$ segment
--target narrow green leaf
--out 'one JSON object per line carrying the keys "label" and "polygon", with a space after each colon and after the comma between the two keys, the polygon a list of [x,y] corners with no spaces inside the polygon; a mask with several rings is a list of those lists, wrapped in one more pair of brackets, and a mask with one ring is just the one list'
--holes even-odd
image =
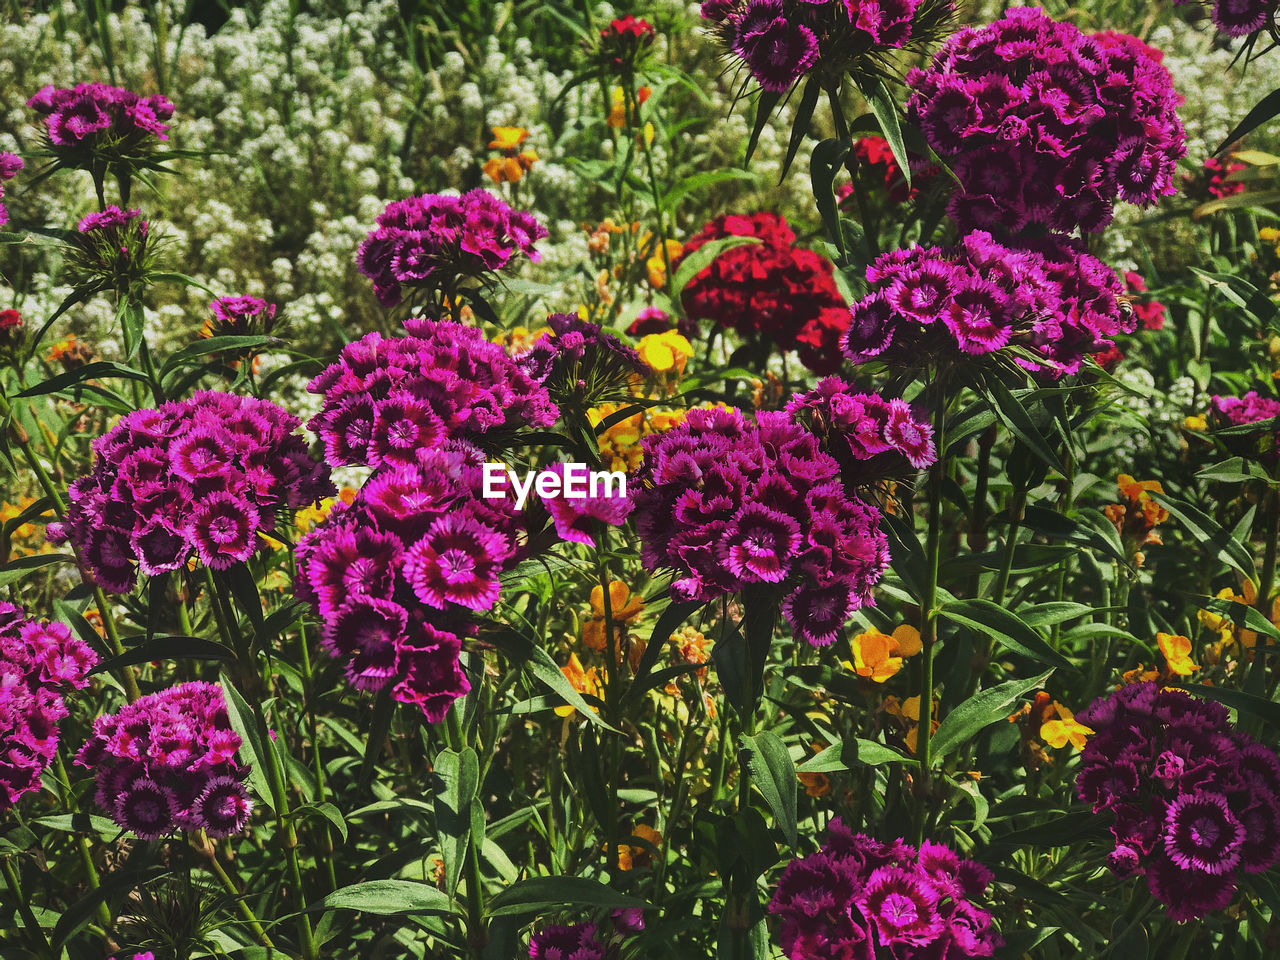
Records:
{"label": "narrow green leaf", "polygon": [[1217,547],[1219,558],[1256,584],[1258,578],[1252,554],[1211,518],[1191,505],[1154,490],[1150,495],[1183,525],[1193,537]]}
{"label": "narrow green leaf", "polygon": [[37,554],[37,555],[15,558],[0,566],[0,586],[6,586],[27,576],[36,570],[58,563],[75,563],[75,557],[69,554]]}
{"label": "narrow green leaf", "polygon": [[811,185],[817,207],[829,236],[836,245],[842,262],[847,258],[848,253],[840,223],[838,207],[834,192],[834,180],[851,146],[850,140],[826,139],[817,144],[811,155],[810,167]]}
{"label": "narrow green leaf", "polygon": [[1267,698],[1231,688],[1198,684],[1186,686],[1187,692],[1205,699],[1216,701],[1236,710],[1240,713],[1256,718],[1274,729],[1280,730],[1280,704]]}
{"label": "narrow green leaf", "polygon": [[267,765],[270,761],[266,753],[267,746],[259,735],[253,712],[227,675],[221,674],[220,679],[229,717],[232,727],[242,740],[239,752],[241,761],[249,765],[248,779],[262,804],[274,812],[275,808],[266,773]]}
{"label": "narrow green leaf", "polygon": [[1244,117],[1213,152],[1215,156],[1221,153],[1234,143],[1280,114],[1280,88],[1263,97]]}
{"label": "narrow green leaf", "polygon": [[885,763],[902,762],[911,762],[912,758],[902,754],[876,741],[860,738],[856,738],[832,744],[797,767],[797,773],[823,773],[850,770],[858,765],[877,766]]}
{"label": "narrow green leaf", "polygon": [[1065,475],[1065,470],[1057,457],[1049,447],[1024,406],[997,377],[991,377],[986,381],[984,394],[1000,421],[1047,466]]}
{"label": "narrow green leaf", "polygon": [[326,821],[337,829],[343,843],[348,842],[348,829],[346,820],[337,806],[329,802],[314,802],[300,805],[290,813],[294,816],[302,816]]}
{"label": "narrow green leaf", "polygon": [[1012,712],[1010,708],[1021,697],[1032,690],[1040,688],[1053,671],[1049,670],[1034,678],[1008,681],[980,691],[960,704],[942,720],[932,739],[932,755],[936,764],[941,764],[950,752],[969,740],[987,726],[1005,718]]}
{"label": "narrow green leaf", "polygon": [[808,134],[813,115],[822,90],[821,80],[819,74],[813,74],[806,83],[802,97],[793,118],[792,127],[787,150],[779,177],[779,183],[784,181],[800,145]]}
{"label": "narrow green leaf", "polygon": [[859,88],[878,122],[882,133],[889,146],[907,186],[911,187],[911,168],[903,136],[897,104],[892,94],[881,78],[873,75],[860,81]]}
{"label": "narrow green leaf", "polygon": [[493,917],[538,914],[563,911],[566,906],[589,905],[595,908],[647,908],[649,903],[641,899],[622,894],[593,879],[571,876],[529,877],[508,887],[490,900],[487,914]]}
{"label": "narrow green leaf", "polygon": [[763,731],[752,737],[742,737],[742,746],[748,753],[747,761],[755,785],[764,798],[789,844],[794,848],[797,843],[797,771],[784,742],[773,732]]}
{"label": "narrow green leaf", "polygon": [[408,880],[388,879],[366,881],[342,888],[328,895],[307,910],[347,909],[378,916],[391,916],[416,913],[453,914],[457,909],[448,896],[430,884]]}
{"label": "narrow green leaf", "polygon": [[433,764],[433,774],[436,780],[435,808],[436,814],[436,829],[439,835],[445,870],[444,892],[452,898],[455,894],[471,829],[470,818],[471,804],[479,789],[479,764],[475,749],[467,747],[460,751],[446,749],[437,754]]}
{"label": "narrow green leaf", "polygon": [[235,659],[234,652],[219,643],[199,637],[177,635],[156,637],[133,644],[122,654],[101,662],[89,671],[89,675],[115,671],[124,667],[145,662],[189,659],[221,661]]}
{"label": "narrow green leaf", "polygon": [[54,376],[21,392],[17,396],[25,398],[50,394],[89,380],[115,378],[144,381],[148,378],[145,373],[123,364],[106,361],[95,361]]}
{"label": "narrow green leaf", "polygon": [[1046,640],[1016,614],[990,600],[974,599],[953,602],[939,609],[940,615],[991,638],[995,643],[1009,648],[1040,663],[1074,672],[1075,668],[1064,656],[1052,648]]}

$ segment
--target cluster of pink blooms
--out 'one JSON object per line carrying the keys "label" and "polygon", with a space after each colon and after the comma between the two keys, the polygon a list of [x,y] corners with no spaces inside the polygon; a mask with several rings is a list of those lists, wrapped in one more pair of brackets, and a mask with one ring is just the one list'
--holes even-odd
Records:
{"label": "cluster of pink blooms", "polygon": [[852,482],[926,469],[937,460],[932,424],[917,418],[907,401],[896,398],[887,400],[875,394],[862,393],[838,377],[828,377],[819,382],[814,389],[794,396],[788,403],[785,412],[819,438],[823,449],[836,459],[846,480]]}
{"label": "cluster of pink blooms", "polygon": [[192,551],[210,569],[224,569],[249,559],[260,545],[260,534],[274,531],[278,512],[291,511],[335,493],[326,467],[313,461],[297,431],[299,420],[269,401],[204,390],[189,399],[131,413],[93,443],[94,469],[71,485],[66,520],[48,525],[49,542],[72,541],[95,582],[112,593],[125,593],[134,587],[138,572],[150,576],[185,568]]}
{"label": "cluster of pink blooms", "polygon": [[1076,718],[1094,731],[1083,750],[1075,784],[1079,796],[1097,813],[1111,814],[1115,845],[1106,862],[1114,874],[1125,877],[1144,872],[1151,894],[1167,907],[1171,918],[1181,923],[1227,907],[1235,892],[1238,874],[1262,873],[1280,861],[1280,761],[1274,751],[1232,727],[1226,707],[1150,681],[1124,687],[1081,711]]}
{"label": "cluster of pink blooms", "polygon": [[67,689],[85,687],[89,671],[99,662],[95,653],[60,623],[41,624],[26,618],[23,608],[0,600],[0,813],[9,808],[25,793],[40,789],[41,775],[56,754],[59,738],[57,723],[69,713],[62,699]]}
{"label": "cluster of pink blooms", "polygon": [[1113,334],[1132,332],[1136,324],[1119,309],[1120,281],[1111,269],[1064,238],[1046,237],[1027,244],[1027,249],[1014,249],[997,243],[985,232],[973,231],[955,248],[918,247],[882,254],[866,271],[871,293],[852,306],[851,323],[842,340],[846,355],[856,363],[878,358],[890,363],[916,365],[935,355],[988,355],[1005,349],[1024,369],[1056,376],[1077,372],[1084,356],[1106,348]]}
{"label": "cluster of pink blooms", "polygon": [[764,90],[784,93],[823,59],[845,59],[851,50],[866,50],[871,47],[901,48],[914,38],[913,21],[922,0],[746,0],[702,0],[701,15],[712,24],[723,45],[742,61]]}
{"label": "cluster of pink blooms", "polygon": [[895,960],[959,960],[963,958],[992,957],[1005,942],[993,927],[991,914],[974,902],[984,896],[993,875],[976,861],[963,860],[945,845],[927,840],[917,848],[899,840],[887,844],[848,830],[838,817],[831,822],[825,842],[818,852],[791,862],[784,871],[768,909],[780,921],[779,942],[788,960],[874,960],[878,957],[891,957]]}
{"label": "cluster of pink blooms", "polygon": [[[1214,395],[1211,400],[1213,414],[1226,426],[1240,426],[1272,420],[1280,416],[1280,400],[1260,395],[1255,391],[1250,391],[1241,397]],[[1241,444],[1231,444],[1239,447],[1239,453],[1259,455],[1264,459],[1273,460],[1280,456],[1280,428],[1259,432],[1245,436]]]}
{"label": "cluster of pink blooms", "polygon": [[[3,182],[12,179],[23,169],[25,165],[23,160],[15,154],[0,151],[0,201],[4,198]],[[9,220],[9,214],[4,204],[0,202],[0,226],[7,224]]]}
{"label": "cluster of pink blooms", "polygon": [[69,89],[46,86],[27,101],[28,106],[45,116],[49,140],[56,147],[94,148],[104,144],[135,143],[153,138],[167,140],[168,121],[174,114],[174,104],[161,94],[144,97],[127,90],[100,83],[83,83]]}
{"label": "cluster of pink blooms", "polygon": [[418,706],[432,723],[442,720],[453,701],[470,688],[458,661],[462,635],[468,628],[467,612],[492,608],[500,593],[499,575],[520,559],[523,523],[512,498],[483,498],[482,453],[458,439],[436,448],[420,447],[412,461],[389,464],[373,474],[348,508],[336,503],[329,518],[298,543],[296,595],[316,606],[324,622],[322,642],[327,652],[343,664],[346,677],[355,689],[371,692],[389,689],[394,700]]}
{"label": "cluster of pink blooms", "polygon": [[817,647],[831,644],[852,611],[872,602],[870,591],[888,565],[888,549],[876,509],[845,494],[837,461],[820,450],[816,438],[783,412],[760,412],[752,424],[738,411],[694,409],[681,426],[644,438],[645,459],[634,496],[642,562],[649,569],[664,567],[677,572],[670,591],[678,599],[707,601],[742,590],[771,585],[783,595],[782,611],[797,636]]}
{"label": "cluster of pink blooms", "polygon": [[324,396],[323,408],[307,424],[324,442],[326,460],[333,465],[364,464],[375,468],[413,464],[418,450],[440,448],[453,439],[476,440],[507,425],[551,426],[559,414],[547,391],[498,345],[487,341],[479,330],[454,322],[414,318],[405,324],[410,336],[387,338],[375,331],[345,346],[337,361],[310,382],[307,390]]}
{"label": "cluster of pink blooms", "polygon": [[1246,169],[1246,165],[1238,161],[1223,161],[1215,157],[1211,157],[1203,163],[1203,172],[1206,179],[1205,187],[1209,195],[1217,200],[1240,193],[1246,189],[1246,184],[1241,181],[1235,181],[1227,179],[1230,175]]}
{"label": "cluster of pink blooms", "polygon": [[1073,25],[1052,21],[1039,8],[1013,8],[998,21],[979,27],[965,27],[952,36],[925,69],[914,68],[906,77],[913,91],[907,107],[910,118],[921,126],[932,147],[951,162],[960,184],[947,210],[961,228],[1010,231],[1036,226],[1063,232],[1102,230],[1110,222],[1116,198],[1144,207],[1175,191],[1173,173],[1185,150],[1185,134],[1174,110],[1183,100],[1173,89],[1171,76],[1152,49],[1129,35],[1113,33],[1085,35]]}
{"label": "cluster of pink blooms", "polygon": [[404,287],[451,292],[462,279],[483,277],[504,267],[515,255],[523,253],[536,262],[540,257],[533,244],[547,235],[547,230],[529,213],[513,210],[498,196],[478,188],[459,196],[424,194],[389,203],[358,250],[357,263],[360,272],[371,279],[378,301],[387,308],[401,303]]}
{"label": "cluster of pink blooms", "polygon": [[242,740],[231,725],[221,687],[210,683],[187,682],[141,698],[112,714],[100,716],[94,721],[93,734],[77,754],[75,763],[95,771],[97,789],[94,800],[118,825],[145,840],[154,840],[178,830],[204,829],[211,837],[228,837],[245,829],[254,805],[243,782],[249,770],[235,759]]}

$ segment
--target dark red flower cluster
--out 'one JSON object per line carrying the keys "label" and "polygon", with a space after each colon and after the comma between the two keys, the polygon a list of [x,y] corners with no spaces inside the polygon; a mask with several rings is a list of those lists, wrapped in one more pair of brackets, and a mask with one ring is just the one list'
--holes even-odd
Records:
{"label": "dark red flower cluster", "polygon": [[1167,308],[1164,304],[1150,296],[1145,279],[1138,273],[1131,271],[1125,271],[1123,277],[1127,294],[1131,296],[1131,305],[1134,315],[1139,321],[1142,329],[1157,330],[1163,329]]}
{"label": "dark red flower cluster", "polygon": [[624,70],[633,68],[641,53],[652,45],[655,35],[655,28],[649,23],[632,15],[612,20],[608,26],[600,31],[600,56],[603,61],[617,69]]}
{"label": "dark red flower cluster", "polygon": [[1237,161],[1229,161],[1225,162],[1215,157],[1211,157],[1203,163],[1207,184],[1208,193],[1213,197],[1219,199],[1240,193],[1245,190],[1245,183],[1241,182],[1228,180],[1229,175],[1247,168],[1244,163]]}
{"label": "dark red flower cluster", "polygon": [[756,237],[760,242],[733,247],[720,254],[687,285],[682,294],[682,304],[689,317],[712,320],[747,337],[764,336],[782,350],[798,350],[801,361],[811,370],[824,374],[836,371],[841,364],[839,337],[848,324],[848,308],[834,283],[832,263],[813,251],[794,246],[796,237],[784,218],[771,212],[759,212],[749,216],[722,215],[704,226],[685,246],[683,256],[687,256],[706,243],[729,236]]}

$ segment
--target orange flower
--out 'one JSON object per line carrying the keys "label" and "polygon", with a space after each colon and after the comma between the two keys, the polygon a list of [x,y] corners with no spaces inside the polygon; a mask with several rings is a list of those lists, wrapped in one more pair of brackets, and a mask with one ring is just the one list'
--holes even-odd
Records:
{"label": "orange flower", "polygon": [[863,677],[867,677],[878,683],[883,683],[899,672],[904,658],[918,653],[922,647],[918,630],[911,626],[904,624],[895,629],[892,635],[886,635],[874,630],[869,630],[854,637],[850,642],[855,662],[842,661],[843,666]]}
{"label": "orange flower", "polygon": [[828,777],[822,773],[799,772],[797,775],[800,782],[804,787],[807,796],[814,798],[824,796],[830,792],[831,786]]}
{"label": "orange flower", "polygon": [[[624,844],[618,844],[618,866],[620,870],[626,871],[645,866],[652,862],[653,855],[647,846]],[[662,837],[661,833],[655,829],[643,824],[633,827],[631,836],[644,841],[656,848],[661,849]]]}
{"label": "orange flower", "polygon": [[[595,666],[585,670],[576,654],[571,654],[569,663],[561,668],[562,672],[576,691],[581,694],[594,696],[599,699],[604,699],[604,689]],[[575,712],[575,707],[566,704],[555,708],[556,716],[567,717]],[[593,712],[599,714],[599,708],[592,706]]]}
{"label": "orange flower", "polygon": [[[899,701],[897,697],[890,696],[885,698],[882,708],[884,712],[895,718],[906,731],[903,738],[907,751],[914,755],[917,747],[917,739],[920,716],[920,696],[915,696]],[[932,705],[931,717],[936,717],[939,704],[935,699]],[[938,729],[939,723],[935,718],[931,723],[931,733]]]}
{"label": "orange flower", "polygon": [[[612,106],[606,121],[609,126],[620,129],[627,125],[626,112],[626,98],[624,89],[620,86],[614,88],[612,92]],[[642,86],[637,90],[635,99],[637,107],[646,102],[652,92],[648,86]]]}
{"label": "orange flower", "polygon": [[522,127],[493,127],[494,139],[490,142],[489,147],[500,151],[501,156],[490,158],[483,166],[483,171],[496,183],[510,182],[515,183],[520,181],[525,172],[529,171],[538,159],[536,152],[532,150],[519,151],[519,147],[529,135],[529,131]]}
{"label": "orange flower", "polygon": [[[621,640],[625,637],[626,627],[643,615],[644,603],[641,598],[632,595],[629,587],[623,581],[613,580],[609,586],[609,600],[610,614],[615,631]],[[604,590],[599,584],[592,589],[590,601],[594,615],[583,624],[583,642],[587,648],[602,653],[606,648]]]}
{"label": "orange flower", "polygon": [[495,138],[488,144],[490,148],[510,154],[514,154],[529,135],[529,130],[520,127],[502,126],[493,126],[492,131]]}

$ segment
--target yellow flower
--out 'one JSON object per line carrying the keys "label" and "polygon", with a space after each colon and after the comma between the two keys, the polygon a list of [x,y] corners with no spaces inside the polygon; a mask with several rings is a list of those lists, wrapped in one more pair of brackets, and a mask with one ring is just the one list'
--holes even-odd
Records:
{"label": "yellow flower", "polygon": [[1197,415],[1193,416],[1187,416],[1184,420],[1184,428],[1188,430],[1197,431],[1206,431],[1208,428],[1207,418],[1203,415]]}
{"label": "yellow flower", "polygon": [[482,168],[484,173],[490,177],[495,183],[518,182],[523,176],[523,169],[516,159],[508,157],[494,157],[486,161]]}
{"label": "yellow flower", "polygon": [[642,360],[656,372],[661,373],[673,372],[683,374],[687,361],[693,354],[693,348],[687,338],[673,330],[660,333],[650,334],[641,339],[636,348]]}
{"label": "yellow flower", "polygon": [[[625,92],[621,86],[612,88],[612,105],[606,121],[609,126],[620,129],[626,126],[626,101]],[[645,102],[651,94],[651,88],[642,85],[638,90],[636,96],[636,107]]]}
{"label": "yellow flower", "polygon": [[1189,638],[1185,636],[1158,632],[1156,636],[1158,646],[1166,660],[1170,673],[1181,676],[1189,676],[1194,671],[1199,669],[1198,665],[1193,662],[1190,656],[1191,642]]}
{"label": "yellow flower", "polygon": [[[646,846],[619,844],[618,849],[618,866],[620,870],[627,871],[647,865],[653,858],[652,852]],[[634,827],[631,832],[631,836],[644,841],[656,848],[661,848],[662,836],[660,832],[655,829],[643,824]]]}
{"label": "yellow flower", "polygon": [[[906,730],[903,740],[908,752],[914,755],[917,748],[921,698],[917,695],[901,701],[892,695],[885,698],[882,709],[891,716],[897,719]],[[937,716],[938,703],[936,699],[932,704],[931,717],[931,733],[938,729],[939,722],[932,718]]]}
{"label": "yellow flower", "polygon": [[495,139],[488,144],[491,149],[514,153],[529,135],[529,130],[520,127],[496,126],[491,128]]}
{"label": "yellow flower", "polygon": [[[673,262],[683,253],[683,246],[679,241],[668,239],[665,243],[666,257],[663,256],[662,247],[658,247],[646,260],[647,278],[651,286],[656,289],[664,287],[666,283],[666,268],[668,262]],[[647,237],[641,240],[642,249],[648,246]]]}
{"label": "yellow flower", "polygon": [[1059,716],[1043,723],[1040,729],[1040,737],[1052,747],[1063,748],[1069,742],[1078,750],[1083,749],[1088,736],[1094,733],[1092,729],[1075,720],[1072,712],[1054,700],[1053,707]]}
{"label": "yellow flower", "polygon": [[915,628],[904,624],[893,631],[893,635],[886,635],[874,630],[869,630],[854,637],[850,642],[855,662],[843,661],[844,666],[861,676],[871,678],[874,682],[882,683],[898,673],[902,665],[903,658],[919,652],[921,648],[919,633]]}
{"label": "yellow flower", "polygon": [[[595,666],[585,670],[576,654],[571,654],[569,663],[561,668],[562,672],[576,691],[581,694],[594,696],[603,700],[604,689]],[[575,712],[575,707],[566,704],[553,708],[557,716],[567,717]],[[593,712],[599,714],[599,708],[592,706]]]}
{"label": "yellow flower", "polygon": [[[627,626],[643,615],[644,603],[640,597],[632,595],[629,587],[623,581],[613,580],[609,586],[610,615],[616,632],[624,633]],[[606,647],[604,592],[600,585],[596,585],[592,591],[590,600],[594,615],[583,624],[583,643],[589,650],[604,651]]]}
{"label": "yellow flower", "polygon": [[[54,548],[42,538],[36,524],[29,520],[9,530],[9,545],[14,557],[26,556],[35,554],[52,552]],[[19,497],[16,504],[5,501],[0,506],[0,527],[17,518],[35,504],[35,497],[23,495]],[[44,511],[40,516],[52,519],[53,515],[51,511]],[[0,561],[5,558],[0,554]]]}
{"label": "yellow flower", "polygon": [[1264,227],[1259,232],[1259,238],[1264,241],[1274,243],[1280,241],[1280,230],[1272,227]]}
{"label": "yellow flower", "polygon": [[1137,667],[1132,670],[1123,672],[1121,676],[1122,685],[1146,682],[1158,679],[1159,675],[1159,671],[1155,670],[1146,670],[1143,664],[1139,663]]}

